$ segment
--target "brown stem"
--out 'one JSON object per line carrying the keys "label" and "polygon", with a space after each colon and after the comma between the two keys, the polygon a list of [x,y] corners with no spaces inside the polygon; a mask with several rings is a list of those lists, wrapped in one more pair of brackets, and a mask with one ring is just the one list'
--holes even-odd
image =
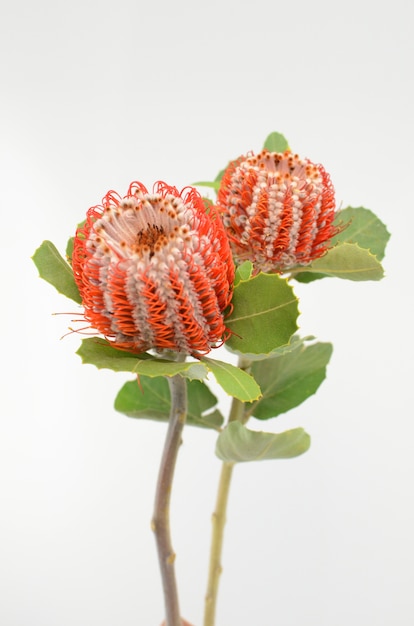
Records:
{"label": "brown stem", "polygon": [[174,562],[176,556],[172,547],[170,529],[170,499],[177,456],[180,445],[187,412],[187,400],[186,379],[179,375],[177,375],[168,379],[171,396],[170,418],[159,471],[152,524],[152,528],[155,534],[157,548],[164,595],[166,626],[183,626],[180,614]]}

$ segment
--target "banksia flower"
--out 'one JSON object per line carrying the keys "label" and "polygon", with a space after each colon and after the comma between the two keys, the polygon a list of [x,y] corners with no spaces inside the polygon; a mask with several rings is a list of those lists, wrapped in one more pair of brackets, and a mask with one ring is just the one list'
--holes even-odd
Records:
{"label": "banksia flower", "polygon": [[152,194],[140,183],[134,182],[123,199],[111,190],[103,200],[103,205],[89,208],[85,224],[76,231],[72,261],[75,279],[82,298],[85,319],[111,342],[114,347],[138,353],[153,348],[159,350],[167,349],[196,355],[206,353],[227,338],[223,314],[231,301],[234,267],[228,240],[222,223],[215,209],[206,210],[202,198],[194,188],[184,188],[182,192],[161,182],[155,184]]}
{"label": "banksia flower", "polygon": [[264,150],[260,154],[241,157],[229,165],[223,176],[217,198],[217,203],[222,212],[222,218],[230,240],[236,263],[248,260],[252,261],[256,272],[282,272],[295,266],[305,265],[324,254],[336,230],[333,224],[335,207],[334,190],[329,176],[321,165],[317,165],[290,152],[274,153]]}

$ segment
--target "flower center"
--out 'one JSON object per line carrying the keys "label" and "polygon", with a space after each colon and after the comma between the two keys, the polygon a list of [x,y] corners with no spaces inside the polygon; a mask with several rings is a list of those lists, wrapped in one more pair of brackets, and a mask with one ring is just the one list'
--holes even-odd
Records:
{"label": "flower center", "polygon": [[270,184],[274,183],[279,184],[283,182],[288,183],[292,181],[307,180],[320,181],[320,174],[317,166],[301,158],[296,154],[288,152],[282,154],[278,153],[271,153],[264,149],[259,155],[248,158],[243,165],[246,169],[252,167],[259,171],[264,172]]}
{"label": "flower center", "polygon": [[134,252],[149,252],[151,258],[154,254],[155,250],[159,248],[166,243],[167,239],[164,228],[165,227],[153,224],[138,232],[134,241],[131,246],[131,250]]}

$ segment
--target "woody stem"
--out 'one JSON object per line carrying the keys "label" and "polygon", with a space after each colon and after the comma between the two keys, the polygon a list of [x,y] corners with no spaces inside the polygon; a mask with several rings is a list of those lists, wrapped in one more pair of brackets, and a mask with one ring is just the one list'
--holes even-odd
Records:
{"label": "woody stem", "polygon": [[[177,456],[180,445],[187,412],[187,398],[186,379],[178,374],[168,379],[170,389],[171,401],[170,415],[167,433],[158,476],[152,525],[155,536],[164,595],[166,626],[182,626],[179,606],[177,585],[175,574],[175,554],[171,543],[170,522],[170,499]],[[185,360],[180,358],[180,353],[177,360]]]}
{"label": "woody stem", "polygon": [[[207,587],[205,598],[204,626],[214,626],[216,613],[219,584],[220,576],[222,572],[222,565],[221,561],[227,508],[234,463],[223,462],[220,475],[215,508],[212,518],[212,528],[209,569]],[[234,397],[232,403],[229,418],[229,422],[236,421],[244,422],[244,403]],[[240,358],[239,367],[246,370],[250,368],[251,362]]]}
{"label": "woody stem", "polygon": [[214,626],[216,612],[219,582],[220,577],[222,570],[221,558],[224,534],[224,529],[226,521],[226,512],[229,493],[233,469],[234,465],[230,463],[223,463],[220,476],[215,510],[212,516],[212,533],[210,553],[210,560],[207,589],[205,599],[204,626]]}

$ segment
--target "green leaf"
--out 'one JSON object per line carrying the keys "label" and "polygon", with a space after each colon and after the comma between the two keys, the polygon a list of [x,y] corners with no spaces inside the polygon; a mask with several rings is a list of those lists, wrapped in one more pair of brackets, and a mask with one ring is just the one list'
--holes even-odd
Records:
{"label": "green leaf", "polygon": [[233,350],[226,344],[227,349],[231,352],[240,356],[249,361],[259,361],[283,355],[297,349],[306,342],[312,341],[316,338],[312,336],[307,336],[303,338],[299,337],[299,335],[293,335],[290,340],[288,344],[283,345],[269,353],[259,354],[245,353],[241,353],[237,350]]}
{"label": "green leaf", "polygon": [[275,274],[265,274],[261,273],[247,281],[242,281],[235,287],[232,301],[233,311],[226,320],[226,324],[233,334],[227,341],[229,348],[242,354],[268,354],[277,348],[288,343],[291,337],[297,328],[298,302],[288,281]]}
{"label": "green leaf", "polygon": [[190,361],[182,363],[160,359],[156,357],[153,357],[149,359],[142,361],[134,371],[139,374],[145,375],[151,377],[165,376],[170,377],[179,374],[192,380],[194,379],[201,380],[207,377],[207,370],[204,365],[197,361]]}
{"label": "green leaf", "polygon": [[231,364],[202,356],[201,360],[213,374],[217,382],[228,395],[235,397],[244,402],[253,401],[259,398],[261,394],[260,388],[252,376],[247,373],[243,370]]}
{"label": "green leaf", "polygon": [[339,242],[348,243],[356,243],[362,248],[367,249],[381,261],[385,254],[385,250],[390,234],[381,220],[371,211],[363,207],[348,207],[336,213],[335,222],[336,226],[345,227],[332,240],[333,245]]}
{"label": "green leaf", "polygon": [[[385,254],[385,249],[390,236],[386,227],[380,219],[371,211],[363,207],[348,207],[336,213],[334,224],[342,230],[330,241],[333,248],[342,243],[357,244],[359,248],[369,250],[380,262]],[[318,279],[338,274],[324,273],[319,273],[310,269],[315,267],[316,260],[313,264],[293,275],[296,280],[303,283],[308,283]],[[348,276],[338,276],[354,280],[377,280],[381,278],[380,273],[380,265],[376,266],[378,278],[351,278]]]}
{"label": "green leaf", "polygon": [[[170,413],[170,391],[168,383],[165,377],[152,378],[140,376],[139,381],[135,380],[125,383],[116,397],[114,406],[116,410],[130,417],[168,422]],[[211,392],[205,384],[196,380],[192,380],[187,383],[188,404],[187,423],[191,425],[211,428],[219,430],[223,422],[223,418],[218,409],[208,413],[209,410],[217,404],[217,399]]]}
{"label": "green leaf", "polygon": [[39,272],[40,277],[54,286],[58,292],[73,300],[78,303],[82,302],[78,288],[75,282],[72,269],[60,254],[52,242],[45,240],[35,252],[32,258]]}
{"label": "green leaf", "polygon": [[207,368],[199,362],[190,362],[179,363],[165,359],[154,357],[147,353],[142,353],[138,355],[117,349],[111,346],[109,342],[99,338],[89,338],[83,340],[81,345],[77,352],[84,364],[90,364],[94,365],[99,369],[110,369],[117,372],[121,371],[126,372],[131,372],[149,377],[166,376],[170,377],[175,375],[180,374],[191,379],[204,379],[207,375]]}
{"label": "green leaf", "polygon": [[367,250],[360,248],[357,244],[349,243],[338,243],[335,247],[331,248],[325,255],[314,261],[309,265],[302,268],[300,273],[296,277],[304,273],[313,273],[356,281],[380,280],[384,274],[383,268],[377,258]]}
{"label": "green leaf", "polygon": [[70,237],[67,243],[66,250],[66,256],[71,263],[73,252],[73,250],[75,237]]}
{"label": "green leaf", "polygon": [[[75,237],[73,236],[71,237],[70,237],[67,243],[66,250],[66,256],[70,263],[72,263],[72,258],[74,245]],[[86,219],[83,220],[77,224],[77,229],[78,229],[82,228],[85,224],[86,223]]]}
{"label": "green leaf", "polygon": [[237,285],[241,281],[246,281],[250,279],[253,271],[253,266],[252,262],[247,260],[237,267],[235,275],[234,285]]}
{"label": "green leaf", "polygon": [[197,187],[207,187],[212,188],[217,191],[219,189],[220,185],[220,181],[200,181],[192,183],[192,186]]}
{"label": "green leaf", "polygon": [[300,335],[293,335],[289,343],[280,347],[275,350],[269,355],[266,356],[272,358],[278,356],[283,356],[301,347],[306,343],[315,340],[314,336],[310,335],[303,337],[298,336]]}
{"label": "green leaf", "polygon": [[332,353],[332,345],[328,343],[318,343],[308,346],[299,343],[297,348],[283,354],[253,363],[251,371],[262,390],[262,398],[246,407],[245,417],[253,416],[263,420],[278,416],[297,406],[316,392],[326,375],[326,368]]}
{"label": "green leaf", "polygon": [[287,139],[281,134],[277,132],[273,132],[269,134],[264,143],[264,148],[271,152],[276,152],[281,153],[286,151],[290,149]]}
{"label": "green leaf", "polygon": [[302,271],[297,273],[292,273],[292,277],[299,282],[307,284],[320,279],[328,277],[328,276],[329,275],[320,273],[312,272],[307,273]]}
{"label": "green leaf", "polygon": [[223,462],[233,463],[259,460],[280,459],[292,458],[301,455],[309,449],[310,445],[310,436],[301,428],[296,428],[279,434],[251,431],[239,422],[235,421],[230,423],[219,435],[216,446],[216,454]]}
{"label": "green leaf", "polygon": [[217,402],[217,398],[203,382],[196,380],[191,380],[187,382],[188,404],[188,414],[187,418],[189,423],[194,425],[212,428],[219,430],[223,423],[224,419],[220,411],[216,408]]}
{"label": "green leaf", "polygon": [[224,174],[225,170],[226,169],[222,169],[217,175],[214,181],[199,181],[191,184],[194,186],[208,187],[213,189],[217,192],[220,187],[222,178]]}
{"label": "green leaf", "polygon": [[[227,168],[223,168],[225,169],[220,170],[215,179],[214,182],[219,184],[219,187],[221,182],[221,181],[225,172]],[[230,161],[229,165],[231,163]]]}

